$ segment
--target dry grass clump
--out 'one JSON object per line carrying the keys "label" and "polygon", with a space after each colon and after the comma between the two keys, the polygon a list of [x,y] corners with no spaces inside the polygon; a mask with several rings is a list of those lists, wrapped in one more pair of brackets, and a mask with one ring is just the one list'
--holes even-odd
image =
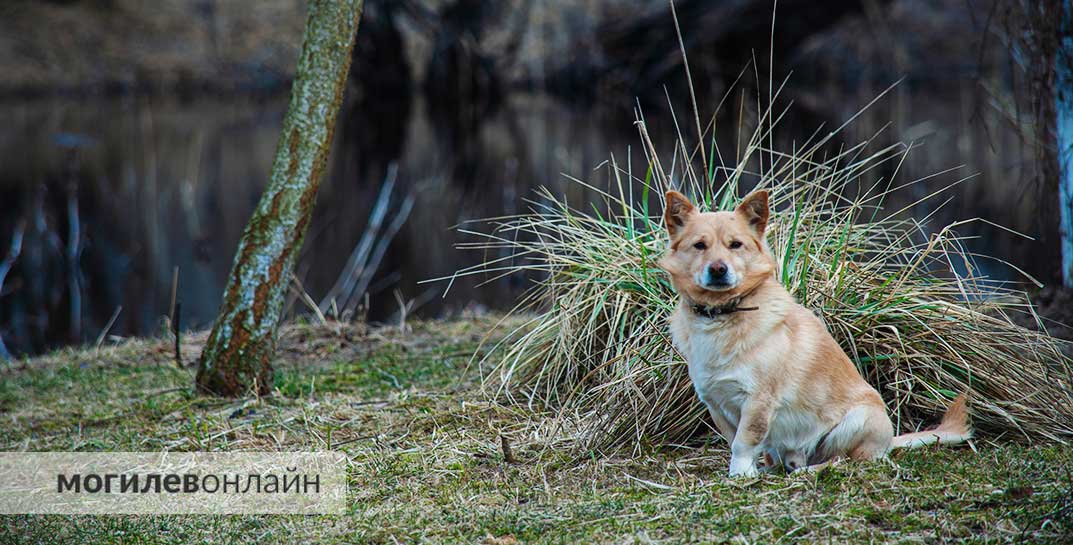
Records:
{"label": "dry grass clump", "polygon": [[574,179],[600,195],[601,203],[585,203],[582,211],[547,190],[540,191],[527,214],[493,220],[494,229],[469,246],[503,256],[458,273],[494,276],[537,273],[540,280],[518,308],[539,313],[528,325],[514,330],[482,364],[490,391],[505,399],[558,411],[566,431],[585,450],[680,443],[707,429],[707,415],[696,398],[682,357],[672,348],[665,323],[677,300],[657,262],[667,243],[659,204],[666,188],[684,188],[703,209],[731,209],[747,184],[770,190],[775,212],[767,237],[779,263],[777,278],[806,306],[818,313],[869,382],[881,391],[902,431],[938,418],[955,393],[970,390],[975,427],[991,433],[1011,432],[1022,438],[1064,441],[1073,438],[1073,390],[1070,360],[1061,353],[1062,341],[1015,324],[1009,315],[1034,312],[1023,291],[983,277],[955,229],[962,221],[933,232],[923,220],[883,207],[891,194],[924,181],[899,183],[894,176],[912,147],[901,143],[875,151],[868,141],[830,153],[834,132],[789,150],[772,149],[774,121],[770,109],[733,162],[725,162],[713,139],[709,150],[689,146],[680,135],[668,169],[658,155],[641,117],[638,124],[649,164],[643,177],[609,160],[610,188],[600,188]]}

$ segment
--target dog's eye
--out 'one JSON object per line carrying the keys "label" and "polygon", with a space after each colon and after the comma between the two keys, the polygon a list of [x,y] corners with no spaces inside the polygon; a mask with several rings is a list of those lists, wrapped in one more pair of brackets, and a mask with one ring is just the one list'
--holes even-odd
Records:
{"label": "dog's eye", "polygon": [[706,245],[703,241],[699,241],[694,244],[693,247],[698,250],[704,250],[708,247]]}
{"label": "dog's eye", "polygon": [[742,247],[742,242],[735,240],[730,243],[729,246],[730,249],[737,249],[741,247]]}

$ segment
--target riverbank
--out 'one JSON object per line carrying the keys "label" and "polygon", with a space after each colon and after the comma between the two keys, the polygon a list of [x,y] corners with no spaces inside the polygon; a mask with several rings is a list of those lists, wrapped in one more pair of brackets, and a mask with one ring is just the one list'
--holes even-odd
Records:
{"label": "riverbank", "polygon": [[1060,542],[1073,530],[1073,478],[1068,474],[1073,452],[1066,446],[1016,444],[1002,438],[980,438],[970,447],[900,452],[886,462],[841,464],[819,474],[771,475],[750,481],[726,480],[727,448],[716,438],[675,449],[642,449],[641,454],[577,460],[554,442],[552,416],[490,402],[481,394],[473,355],[499,318],[489,316],[448,321],[425,321],[399,326],[289,324],[282,332],[273,397],[230,399],[201,398],[192,392],[194,367],[204,333],[183,336],[183,367],[177,366],[169,339],[131,339],[109,347],[69,349],[22,361],[0,374],[0,449],[42,451],[341,450],[351,462],[347,516],[175,517],[0,517],[0,543],[99,541],[157,543],[200,541],[395,542],[541,543],[826,542],[864,543],[877,541]]}

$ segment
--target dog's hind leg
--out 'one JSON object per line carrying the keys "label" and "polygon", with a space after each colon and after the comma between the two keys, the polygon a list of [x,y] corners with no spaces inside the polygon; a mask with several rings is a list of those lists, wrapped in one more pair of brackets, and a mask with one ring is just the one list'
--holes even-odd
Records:
{"label": "dog's hind leg", "polygon": [[893,427],[882,406],[860,405],[847,412],[841,421],[830,431],[817,448],[815,453],[809,460],[809,466],[819,464],[837,457],[848,457],[856,460],[881,458],[889,451],[893,434]]}
{"label": "dog's hind leg", "polygon": [[790,473],[808,467],[808,465],[805,453],[795,450],[788,450],[782,454],[782,463],[787,473]]}
{"label": "dog's hind leg", "polygon": [[881,406],[877,407],[869,406],[868,415],[858,435],[858,440],[848,452],[849,458],[857,460],[867,460],[884,458],[891,449],[891,442],[894,435],[893,430],[893,425],[886,413],[885,407]]}

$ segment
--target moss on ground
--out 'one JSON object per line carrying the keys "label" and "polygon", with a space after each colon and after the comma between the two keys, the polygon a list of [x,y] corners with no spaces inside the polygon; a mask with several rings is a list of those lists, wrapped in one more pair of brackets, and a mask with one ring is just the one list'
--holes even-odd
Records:
{"label": "moss on ground", "polygon": [[[343,516],[0,516],[0,543],[78,543],[303,542],[360,543],[455,542],[470,543],[684,543],[875,542],[1062,543],[1073,538],[1073,449],[1057,445],[1023,445],[989,437],[969,447],[899,452],[886,462],[840,464],[817,474],[771,475],[749,481],[726,480],[727,451],[717,439],[678,449],[646,449],[638,454],[576,460],[549,432],[556,423],[551,417],[485,401],[469,363],[492,319],[413,323],[410,329],[292,325],[283,332],[273,397],[220,400],[193,395],[193,368],[177,366],[165,341],[139,340],[97,350],[68,350],[24,362],[0,375],[0,447],[4,450],[266,450],[333,449],[345,452],[351,459],[349,513]],[[183,359],[192,364],[203,338],[192,335]],[[516,463],[505,462],[500,437],[511,443]]]}

